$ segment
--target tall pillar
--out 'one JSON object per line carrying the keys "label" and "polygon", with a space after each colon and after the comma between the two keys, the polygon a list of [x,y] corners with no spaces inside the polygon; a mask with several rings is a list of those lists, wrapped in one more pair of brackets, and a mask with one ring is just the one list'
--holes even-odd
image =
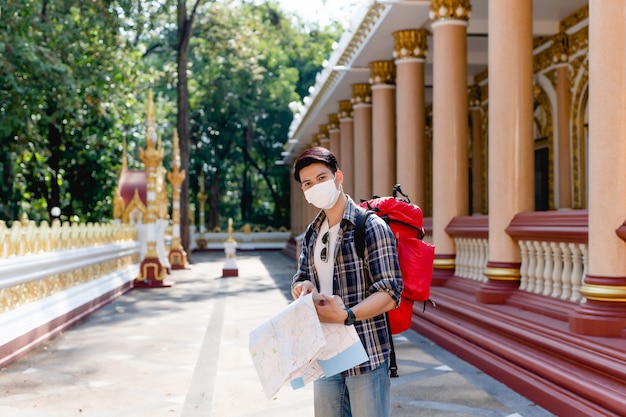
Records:
{"label": "tall pillar", "polygon": [[159,287],[168,286],[164,283],[166,276],[166,270],[159,258],[157,251],[156,233],[157,205],[157,168],[160,166],[163,159],[163,150],[157,137],[154,114],[153,99],[152,91],[150,89],[148,99],[146,117],[146,149],[140,149],[140,160],[143,162],[146,169],[147,209],[148,214],[144,220],[144,225],[147,232],[147,251],[140,265],[139,274],[134,283],[134,287]]}
{"label": "tall pillar", "polygon": [[333,114],[328,114],[328,122],[327,127],[329,138],[329,148],[331,152],[335,155],[341,167],[341,160],[340,137],[340,131],[339,118],[336,113],[331,113]]}
{"label": "tall pillar", "polygon": [[403,192],[409,196],[412,202],[422,207],[425,203],[426,185],[425,108],[424,83],[424,65],[428,48],[427,39],[429,32],[425,30],[402,30],[393,33],[394,39],[394,48],[393,55],[396,67],[396,120],[397,127],[396,138],[396,155],[397,159],[396,172],[396,180],[402,187]]}
{"label": "tall pillar", "polygon": [[290,228],[292,237],[295,237],[301,233],[300,229],[300,222],[299,220],[301,211],[298,205],[297,193],[300,192],[298,184],[295,180],[291,174],[290,176],[290,205],[291,209],[290,214]]}
{"label": "tall pillar", "polygon": [[432,20],[433,40],[433,168],[433,239],[436,249],[433,278],[434,283],[439,285],[454,273],[456,251],[453,238],[446,233],[445,229],[456,216],[468,214],[468,167],[467,134],[468,130],[467,77],[467,56],[466,31],[471,10],[469,0],[432,0],[430,14]]}
{"label": "tall pillar", "polygon": [[483,121],[482,98],[481,89],[479,85],[472,86],[469,100],[470,112],[471,138],[471,174],[472,190],[470,214],[477,214],[486,213],[484,202],[486,197],[484,182],[485,178],[484,153],[484,142],[482,126]]}
{"label": "tall pillar", "polygon": [[353,151],[354,157],[354,173],[348,173],[354,177],[354,194],[352,197],[357,203],[362,199],[370,199],[372,196],[372,119],[371,86],[367,83],[352,84],[352,100],[354,119],[354,147]]}
{"label": "tall pillar", "polygon": [[521,259],[519,245],[504,231],[516,213],[534,211],[534,155],[533,120],[533,75],[532,0],[521,0],[514,2],[503,2],[499,0],[490,0],[489,5],[489,128],[488,163],[489,180],[489,259],[484,273],[489,280],[477,293],[478,301],[486,303],[502,303],[519,286]]}
{"label": "tall pillar", "polygon": [[173,152],[172,171],[168,173],[168,179],[172,187],[172,242],[168,258],[173,270],[185,269],[187,262],[187,256],[181,243],[180,222],[180,193],[183,182],[185,178],[185,171],[180,169],[181,165],[179,146],[179,138],[176,130],[174,130],[173,145]]}
{"label": "tall pillar", "polygon": [[556,143],[558,172],[557,173],[558,195],[557,208],[570,208],[573,206],[572,201],[572,193],[570,135],[571,131],[570,126],[570,114],[571,96],[569,74],[569,67],[567,62],[569,40],[567,34],[562,33],[558,35],[555,40],[554,57],[560,64],[556,70],[556,84],[557,106],[556,118],[557,132]]}
{"label": "tall pillar", "polygon": [[355,181],[354,170],[354,124],[352,104],[350,100],[339,100],[339,111],[338,115],[340,124],[340,140],[339,138],[341,160],[339,162],[340,169],[345,173],[344,177],[343,186],[344,192],[354,199],[354,185]]}
{"label": "tall pillar", "polygon": [[370,79],[372,94],[372,154],[376,156],[372,161],[372,194],[382,196],[391,193],[396,182],[396,167],[395,90],[395,63],[391,60],[370,62]]}
{"label": "tall pillar", "polygon": [[626,265],[623,261],[626,257],[626,244],[616,233],[617,228],[624,229],[626,197],[623,180],[626,176],[626,165],[623,161],[626,150],[626,126],[623,116],[626,112],[626,93],[623,88],[616,87],[626,85],[626,61],[622,52],[626,47],[626,26],[623,21],[626,14],[626,3],[620,0],[597,1],[593,0],[589,3],[589,104],[589,164],[588,213],[589,217],[588,248],[589,260],[588,271],[580,291],[587,301],[576,309],[569,317],[570,329],[576,333],[595,336],[624,337],[626,326]]}

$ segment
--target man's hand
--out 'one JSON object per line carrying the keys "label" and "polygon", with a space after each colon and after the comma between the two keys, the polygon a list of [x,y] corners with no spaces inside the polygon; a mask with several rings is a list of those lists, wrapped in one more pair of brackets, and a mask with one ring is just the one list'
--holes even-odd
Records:
{"label": "man's hand", "polygon": [[299,283],[292,288],[291,293],[294,300],[299,298],[300,297],[315,291],[316,292],[317,292],[315,287],[311,281],[307,280],[306,280]]}
{"label": "man's hand", "polygon": [[344,308],[344,304],[339,296],[334,296],[323,294],[313,294],[313,300],[320,322],[327,323],[334,323],[343,324],[347,317],[347,313]]}

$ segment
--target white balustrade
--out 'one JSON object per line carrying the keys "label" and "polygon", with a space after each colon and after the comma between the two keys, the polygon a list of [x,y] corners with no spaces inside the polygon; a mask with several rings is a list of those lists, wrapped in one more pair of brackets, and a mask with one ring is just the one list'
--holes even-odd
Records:
{"label": "white balustrade", "polygon": [[488,259],[488,240],[480,238],[473,238],[455,237],[456,253],[456,257],[455,276],[461,277],[483,282],[486,282],[487,280],[483,273]]}
{"label": "white balustrade", "polygon": [[528,241],[520,240],[519,244],[522,257],[520,290],[551,297],[571,301],[577,303],[582,302],[583,298],[579,291],[587,268],[587,248],[586,244],[566,242]]}

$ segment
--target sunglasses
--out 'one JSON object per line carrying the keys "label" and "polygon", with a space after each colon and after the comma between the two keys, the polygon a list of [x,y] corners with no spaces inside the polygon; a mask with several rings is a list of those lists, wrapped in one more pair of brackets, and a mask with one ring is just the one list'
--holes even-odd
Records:
{"label": "sunglasses", "polygon": [[320,254],[321,260],[324,262],[328,262],[328,252],[329,232],[327,232],[323,235],[322,240],[322,242],[324,245]]}

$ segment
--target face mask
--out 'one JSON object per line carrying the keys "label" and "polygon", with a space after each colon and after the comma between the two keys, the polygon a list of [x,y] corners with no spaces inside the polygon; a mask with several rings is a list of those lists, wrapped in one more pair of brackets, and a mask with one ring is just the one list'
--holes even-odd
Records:
{"label": "face mask", "polygon": [[333,207],[339,198],[341,191],[336,187],[333,179],[317,184],[304,192],[306,200],[311,204],[320,209],[329,209]]}

